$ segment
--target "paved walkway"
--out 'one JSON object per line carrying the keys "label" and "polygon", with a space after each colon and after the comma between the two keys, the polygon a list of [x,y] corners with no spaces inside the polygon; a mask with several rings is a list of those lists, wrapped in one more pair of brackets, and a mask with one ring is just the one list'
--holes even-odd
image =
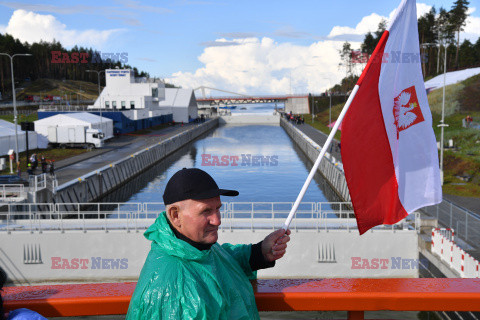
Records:
{"label": "paved walkway", "polygon": [[[147,134],[137,135],[135,133],[122,135],[118,138],[114,138],[108,141],[103,148],[84,153],[76,156],[55,162],[55,172],[59,185],[77,178],[90,172],[98,169],[118,160],[128,156],[145,148],[191,128],[200,124],[186,124],[155,130],[150,130],[151,132]],[[37,168],[37,173],[40,171]]]}
{"label": "paved walkway", "polygon": [[[314,128],[308,124],[303,124],[299,125],[288,122],[292,124],[301,131],[314,141],[320,146],[324,145],[328,137],[326,134]],[[340,151],[339,142],[334,139],[328,151],[331,154],[338,160],[341,162],[341,155]]]}

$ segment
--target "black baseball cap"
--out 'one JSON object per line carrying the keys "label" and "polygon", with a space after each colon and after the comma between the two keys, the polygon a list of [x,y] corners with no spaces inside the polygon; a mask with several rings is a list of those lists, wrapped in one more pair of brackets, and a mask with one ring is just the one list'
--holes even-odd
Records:
{"label": "black baseball cap", "polygon": [[239,192],[235,190],[220,189],[212,177],[206,172],[200,169],[194,168],[184,168],[177,172],[171,177],[166,186],[163,196],[164,204],[166,205],[188,199],[198,200],[211,198],[222,195],[227,196],[238,196]]}

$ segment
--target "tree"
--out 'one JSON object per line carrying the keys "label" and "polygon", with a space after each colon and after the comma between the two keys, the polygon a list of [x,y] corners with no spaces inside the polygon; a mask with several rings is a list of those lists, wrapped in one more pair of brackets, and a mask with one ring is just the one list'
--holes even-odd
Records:
{"label": "tree", "polygon": [[338,65],[341,66],[345,67],[346,71],[346,77],[352,75],[352,70],[353,66],[352,59],[352,50],[351,45],[348,41],[343,44],[342,50],[339,51],[342,63]]}
{"label": "tree", "polygon": [[[433,6],[430,11],[425,14],[418,19],[418,28],[420,44],[433,43],[437,43],[437,35],[435,32],[435,19],[436,11]],[[425,68],[425,63],[422,63],[424,77],[430,74],[432,67],[432,59],[436,50],[430,46],[427,47],[421,47],[425,56],[426,53],[429,58],[428,63],[428,69]]]}
{"label": "tree", "polygon": [[455,65],[458,69],[458,57],[460,46],[460,32],[463,31],[463,28],[466,24],[466,20],[468,16],[467,12],[468,8],[469,2],[468,0],[456,0],[454,3],[450,12],[450,23],[454,29],[457,33],[457,49],[455,59]]}
{"label": "tree", "polygon": [[362,53],[366,53],[370,56],[373,52],[376,46],[377,42],[371,32],[368,32],[365,36],[363,43],[361,45],[361,49]]}
{"label": "tree", "polygon": [[461,46],[460,45],[459,56],[459,66],[463,68],[465,67],[469,67],[473,66],[476,62],[476,54],[475,49],[472,43],[468,40],[464,40]]}

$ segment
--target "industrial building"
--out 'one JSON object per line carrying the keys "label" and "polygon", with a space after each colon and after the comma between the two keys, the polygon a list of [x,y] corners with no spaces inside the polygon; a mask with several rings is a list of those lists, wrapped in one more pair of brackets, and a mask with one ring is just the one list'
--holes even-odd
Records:
{"label": "industrial building", "polygon": [[165,88],[165,100],[158,102],[161,107],[171,108],[173,115],[173,120],[176,122],[181,122],[186,123],[190,122],[194,120],[198,117],[198,108],[195,96],[193,89],[173,88]]}
{"label": "industrial building", "polygon": [[[158,79],[135,78],[133,70],[127,69],[105,69],[106,85],[93,105],[88,106],[87,111],[92,114],[98,115],[113,120],[113,134],[121,134],[149,128],[158,125],[174,121],[187,123],[195,120],[198,116],[198,109],[193,91],[189,89],[166,88],[163,82]],[[61,113],[70,113],[66,111],[56,111],[39,110],[39,120]]]}

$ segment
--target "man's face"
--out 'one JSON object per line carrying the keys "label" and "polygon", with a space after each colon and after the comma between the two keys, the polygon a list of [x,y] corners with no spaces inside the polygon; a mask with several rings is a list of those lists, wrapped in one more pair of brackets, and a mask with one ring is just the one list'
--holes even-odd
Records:
{"label": "man's face", "polygon": [[193,241],[205,244],[212,244],[218,241],[218,228],[221,223],[220,209],[222,204],[219,196],[213,198],[202,200],[185,200],[179,208],[179,218],[180,226],[178,226],[179,232]]}

